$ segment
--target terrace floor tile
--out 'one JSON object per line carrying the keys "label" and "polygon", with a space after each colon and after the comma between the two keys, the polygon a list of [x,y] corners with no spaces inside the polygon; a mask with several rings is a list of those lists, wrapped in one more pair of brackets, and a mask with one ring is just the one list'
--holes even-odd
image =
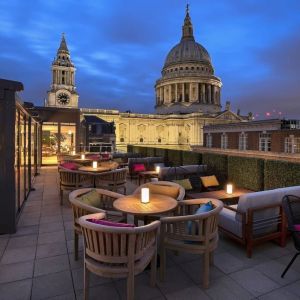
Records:
{"label": "terrace floor tile", "polygon": [[35,260],[34,274],[34,278],[35,277],[48,274],[55,273],[62,271],[68,270],[70,266],[69,265],[68,255],[60,255],[58,256],[53,256]]}
{"label": "terrace floor tile", "polygon": [[7,300],[29,300],[31,295],[32,280],[30,279],[26,279],[28,280],[21,280],[13,282],[2,284],[0,284],[0,299]]}
{"label": "terrace floor tile", "polygon": [[[26,262],[11,264],[1,265],[0,268],[0,283],[4,283],[11,282],[19,280],[27,279],[28,278],[32,278],[34,261],[33,260],[31,261]],[[0,297],[1,299],[1,295],[0,293]]]}

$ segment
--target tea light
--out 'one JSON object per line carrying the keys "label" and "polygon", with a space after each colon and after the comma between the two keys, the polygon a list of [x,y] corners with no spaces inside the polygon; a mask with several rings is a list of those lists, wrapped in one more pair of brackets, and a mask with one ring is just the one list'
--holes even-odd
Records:
{"label": "tea light", "polygon": [[72,155],[76,155],[76,151],[74,149],[72,152]]}
{"label": "tea light", "polygon": [[156,166],[155,170],[157,174],[158,173],[160,172],[160,166]]}
{"label": "tea light", "polygon": [[150,199],[149,201],[149,188],[142,188],[141,191],[141,202],[144,203],[149,203]]}
{"label": "tea light", "polygon": [[93,161],[92,164],[93,169],[97,169],[98,167],[98,162],[97,161]]}
{"label": "tea light", "polygon": [[85,154],[81,154],[81,159],[84,160],[85,158]]}
{"label": "tea light", "polygon": [[227,194],[232,194],[233,192],[233,185],[231,184],[227,184],[226,189]]}

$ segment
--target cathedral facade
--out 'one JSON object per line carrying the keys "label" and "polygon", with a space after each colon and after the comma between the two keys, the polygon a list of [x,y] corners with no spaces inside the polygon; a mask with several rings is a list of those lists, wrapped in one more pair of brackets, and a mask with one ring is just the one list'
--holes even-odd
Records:
{"label": "cathedral facade", "polygon": [[[192,24],[188,7],[182,28],[182,36],[180,42],[168,53],[159,79],[155,82],[155,89],[156,97],[154,114],[125,113],[117,110],[112,110],[80,108],[80,119],[92,115],[109,122],[114,122],[116,135],[116,149],[126,151],[128,144],[135,145],[179,149],[189,149],[193,145],[203,145],[203,126],[210,124],[216,124],[241,121],[246,119],[230,111],[230,105],[226,105],[225,110],[221,111],[221,80],[214,75],[214,69],[208,51],[201,45],[195,41]],[[55,60],[52,65],[52,74],[53,80],[45,106],[72,108],[78,107],[78,95],[75,89],[75,67],[71,61],[65,38],[63,37]]]}

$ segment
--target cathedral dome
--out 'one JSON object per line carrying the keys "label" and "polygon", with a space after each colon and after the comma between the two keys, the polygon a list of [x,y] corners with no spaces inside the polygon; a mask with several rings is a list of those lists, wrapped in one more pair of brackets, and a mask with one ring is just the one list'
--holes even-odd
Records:
{"label": "cathedral dome", "polygon": [[208,51],[201,45],[190,38],[183,38],[180,43],[173,47],[169,53],[168,54],[165,61],[164,68],[177,64],[186,63],[196,63],[207,64],[211,65],[211,60]]}

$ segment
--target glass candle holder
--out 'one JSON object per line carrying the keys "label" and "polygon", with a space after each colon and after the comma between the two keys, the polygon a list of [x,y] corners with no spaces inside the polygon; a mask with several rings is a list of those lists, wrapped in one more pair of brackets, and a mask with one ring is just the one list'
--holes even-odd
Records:
{"label": "glass candle holder", "polygon": [[160,166],[156,166],[155,170],[157,174],[158,173],[160,172]]}
{"label": "glass candle holder", "polygon": [[149,203],[150,199],[149,198],[149,188],[142,188],[141,191],[141,202],[144,203]]}
{"label": "glass candle holder", "polygon": [[85,154],[81,154],[81,159],[84,160],[85,158]]}
{"label": "glass candle holder", "polygon": [[76,155],[76,151],[74,149],[72,152],[72,155]]}
{"label": "glass candle holder", "polygon": [[97,169],[98,167],[98,162],[97,161],[93,161],[92,164],[93,169]]}
{"label": "glass candle holder", "polygon": [[232,194],[233,192],[233,185],[231,184],[227,184],[226,189],[226,193],[228,194]]}

